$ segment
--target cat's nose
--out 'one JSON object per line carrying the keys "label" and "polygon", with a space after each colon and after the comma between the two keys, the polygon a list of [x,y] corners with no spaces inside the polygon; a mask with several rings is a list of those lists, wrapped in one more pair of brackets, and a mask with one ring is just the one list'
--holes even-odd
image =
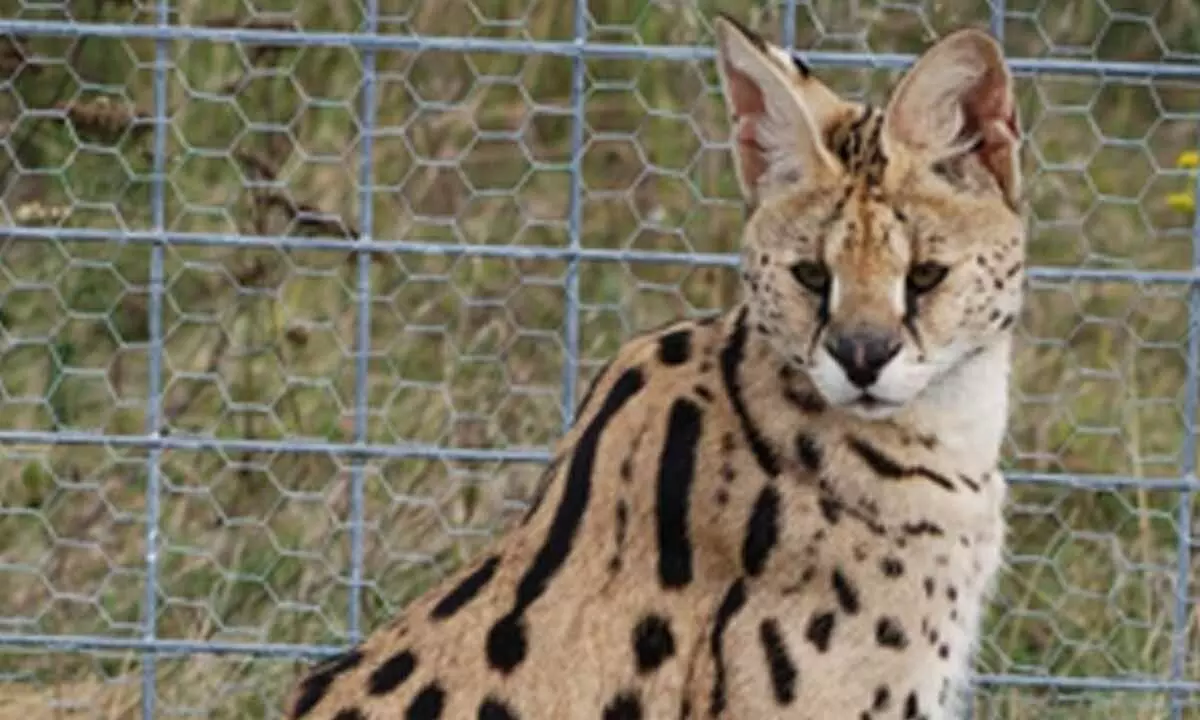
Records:
{"label": "cat's nose", "polygon": [[901,348],[901,339],[897,333],[872,329],[859,329],[832,335],[825,340],[825,348],[844,370],[849,381],[859,388],[866,388],[875,383],[886,364],[898,354]]}

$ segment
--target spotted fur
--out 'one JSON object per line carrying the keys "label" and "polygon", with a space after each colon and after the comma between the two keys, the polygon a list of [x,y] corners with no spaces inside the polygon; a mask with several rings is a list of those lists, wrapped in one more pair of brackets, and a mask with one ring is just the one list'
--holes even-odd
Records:
{"label": "spotted fur", "polygon": [[980,31],[960,30],[930,48],[881,107],[864,106],[839,97],[790,56],[724,16],[717,20],[719,69],[733,127],[737,175],[751,212],[743,238],[744,297],[720,317],[674,324],[630,339],[595,379],[555,452],[528,515],[477,559],[409,605],[403,614],[345,654],[317,665],[299,680],[285,710],[291,720],[425,718],[632,720],[819,718],[958,718],[983,608],[1001,558],[1005,486],[996,466],[1004,427],[1013,320],[1020,307],[1024,240],[1018,211],[1017,132],[1010,77],[996,44]]}

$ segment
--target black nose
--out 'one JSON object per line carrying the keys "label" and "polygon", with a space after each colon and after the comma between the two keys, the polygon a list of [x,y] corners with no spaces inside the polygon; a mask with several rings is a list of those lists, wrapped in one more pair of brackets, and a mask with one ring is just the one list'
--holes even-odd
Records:
{"label": "black nose", "polygon": [[835,335],[827,339],[825,343],[826,349],[843,368],[850,382],[861,388],[866,388],[875,382],[884,366],[898,353],[901,347],[900,339],[893,333],[873,331],[856,331]]}

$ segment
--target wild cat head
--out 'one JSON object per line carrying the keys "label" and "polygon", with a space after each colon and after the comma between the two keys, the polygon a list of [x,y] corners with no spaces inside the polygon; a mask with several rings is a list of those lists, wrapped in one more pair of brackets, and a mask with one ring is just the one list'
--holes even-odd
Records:
{"label": "wild cat head", "polygon": [[958,30],[927,49],[879,108],[842,98],[787,53],[723,15],[716,20],[719,75],[732,125],[738,181],[751,211],[743,239],[743,275],[750,318],[788,362],[803,369],[830,403],[873,418],[892,414],[922,392],[931,382],[1009,331],[1020,306],[1024,259],[1024,227],[1016,207],[1021,181],[1018,164],[1019,134],[1011,75],[998,44],[983,31]]}

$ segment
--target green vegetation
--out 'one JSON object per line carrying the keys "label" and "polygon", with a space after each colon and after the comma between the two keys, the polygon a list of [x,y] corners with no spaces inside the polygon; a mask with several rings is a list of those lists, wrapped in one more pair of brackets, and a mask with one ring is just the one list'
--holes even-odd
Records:
{"label": "green vegetation", "polygon": [[[379,52],[370,197],[374,239],[566,247],[570,196],[572,60],[553,56]],[[359,228],[363,58],[346,47],[283,48],[177,41],[170,45],[165,225],[171,231],[215,234],[356,236]],[[367,440],[480,449],[545,446],[560,430],[566,262],[378,253],[372,257]],[[353,441],[357,259],[347,252],[190,245],[165,248],[163,430],[225,438]],[[158,636],[249,643],[345,643],[350,561],[350,460],[325,454],[195,449],[162,453]],[[1179,496],[1136,483],[1099,491],[1044,484],[1013,487],[1011,556],[982,654],[983,672],[1164,679],[1170,671]],[[1187,290],[1185,285],[1034,279],[1023,321],[1007,459],[1013,472],[1178,478],[1184,471]],[[1153,78],[1044,77],[1020,81],[1034,263],[1059,268],[1191,270],[1190,216],[1168,207],[1167,197],[1188,187],[1174,160],[1195,144],[1200,85]],[[154,41],[0,37],[0,204],[12,224],[151,230]],[[151,247],[138,243],[18,241],[0,234],[0,429],[138,434],[147,429]],[[725,253],[736,248],[742,216],[724,143],[727,130],[711,63],[587,59],[582,243],[587,247]],[[138,637],[144,580],[146,451],[132,446],[6,446],[0,460],[0,632]],[[519,511],[540,468],[527,462],[373,459],[366,464],[363,623],[371,628],[472,553]],[[1043,56],[1053,47],[1109,61],[1157,61],[1199,49],[1200,6],[1189,0],[1163,0],[1144,22],[1141,0],[1009,0],[1006,45],[1013,57]],[[736,279],[728,268],[588,263],[579,268],[581,384],[629,333],[680,314],[713,311],[734,299]],[[132,653],[49,653],[30,650],[0,655],[0,717],[133,717],[139,702],[140,657]],[[918,53],[936,33],[989,20],[987,2],[894,3],[815,0],[797,14],[796,39],[801,48]],[[193,709],[215,718],[272,717],[296,665],[286,661],[202,656],[159,660],[159,716]],[[570,40],[572,4],[547,0],[381,0],[381,32]],[[590,0],[595,42],[708,45],[712,1]],[[977,698],[978,718],[1162,718],[1167,699],[1151,693],[1110,694],[1029,688],[988,690]],[[261,0],[254,15],[241,2],[172,2],[175,23],[353,32],[364,20],[356,2]],[[114,22],[153,23],[152,4],[110,0],[29,4],[0,0],[1,17]],[[883,70],[823,69],[823,76],[844,93],[881,92],[896,76]],[[779,8],[722,3],[761,29],[780,27]],[[1186,676],[1200,677],[1200,642],[1193,626]]]}

